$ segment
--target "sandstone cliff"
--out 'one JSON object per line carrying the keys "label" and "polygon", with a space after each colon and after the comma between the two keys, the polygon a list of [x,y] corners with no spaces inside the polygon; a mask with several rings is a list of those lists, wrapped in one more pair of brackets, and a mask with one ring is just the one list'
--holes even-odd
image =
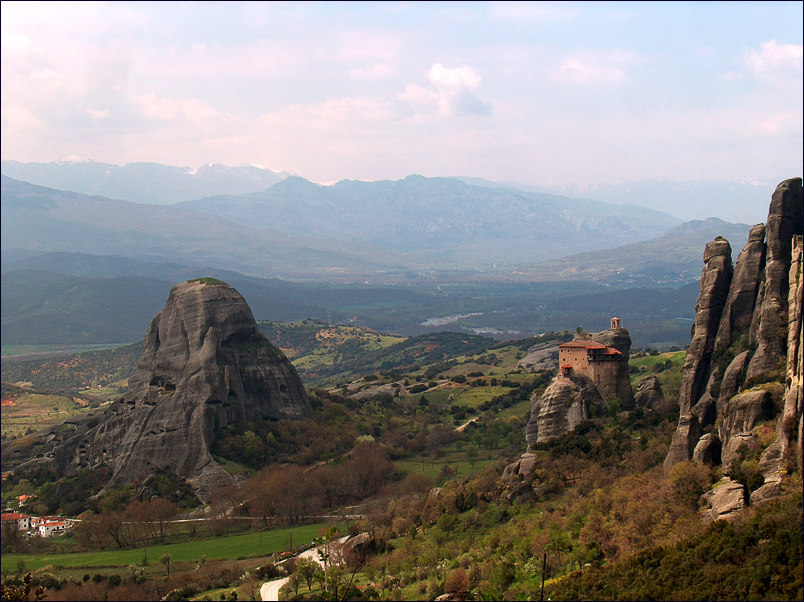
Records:
{"label": "sandstone cliff", "polygon": [[98,411],[50,430],[36,457],[21,466],[44,465],[60,474],[72,474],[81,469],[106,464],[112,468],[112,483],[142,481],[155,471],[164,469],[186,478],[204,499],[214,487],[229,483],[232,479],[212,458],[209,449],[222,428],[249,420],[296,418],[310,413],[310,405],[299,377],[287,358],[260,333],[250,309],[241,295],[227,284],[209,279],[183,282],[172,289],[164,307],[153,319],[145,336],[145,349],[124,397],[103,411]]}
{"label": "sandstone cliff", "polygon": [[664,464],[667,471],[680,461],[693,459],[709,463],[722,462],[727,475],[745,456],[758,457],[765,484],[750,494],[751,503],[771,496],[790,461],[801,463],[802,413],[801,392],[802,340],[802,183],[800,177],[781,182],[772,195],[767,224],[754,226],[733,270],[728,242],[722,239],[707,244],[692,340],[683,365],[679,423]]}

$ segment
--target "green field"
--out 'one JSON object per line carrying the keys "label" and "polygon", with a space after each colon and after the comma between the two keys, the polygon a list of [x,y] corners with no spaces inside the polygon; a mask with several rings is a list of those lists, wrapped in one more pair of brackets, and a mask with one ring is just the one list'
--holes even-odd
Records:
{"label": "green field", "polygon": [[73,345],[0,345],[0,354],[3,358],[7,357],[34,355],[69,354],[116,348],[128,343],[118,343],[114,344],[95,344]]}
{"label": "green field", "polygon": [[86,552],[63,554],[2,554],[2,566],[4,570],[14,570],[21,559],[28,569],[35,570],[48,566],[61,567],[98,567],[127,566],[133,564],[141,564],[146,554],[149,561],[155,564],[163,554],[169,554],[175,563],[199,561],[203,555],[209,560],[221,559],[230,560],[241,558],[263,556],[288,550],[291,537],[294,546],[310,543],[327,524],[321,523],[295,527],[252,532],[245,534],[169,544],[122,550],[95,552]]}
{"label": "green field", "polygon": [[479,472],[499,459],[499,450],[481,450],[474,460],[470,460],[467,451],[451,451],[434,460],[431,456],[421,455],[394,461],[394,465],[398,470],[403,471],[409,475],[418,474],[423,474],[433,478],[434,482],[438,483],[440,475],[445,466],[456,472],[451,478],[462,478]]}
{"label": "green field", "polygon": [[4,400],[4,405],[2,411],[2,433],[13,437],[22,435],[30,430],[35,431],[60,422],[75,414],[82,412],[85,408],[70,397],[65,395],[51,395],[31,393],[25,393],[21,395],[15,395],[11,400]]}

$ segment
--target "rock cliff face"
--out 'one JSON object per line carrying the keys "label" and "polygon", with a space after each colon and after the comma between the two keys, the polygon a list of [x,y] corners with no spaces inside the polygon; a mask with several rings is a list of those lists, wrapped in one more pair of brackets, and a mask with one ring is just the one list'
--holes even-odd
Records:
{"label": "rock cliff face", "polygon": [[[757,453],[765,484],[749,496],[751,500],[767,499],[778,485],[786,462],[797,461],[801,465],[802,411],[801,393],[802,339],[802,180],[795,178],[781,182],[772,195],[767,224],[754,226],[732,271],[728,241],[717,239],[706,246],[693,337],[683,365],[679,423],[665,462],[666,471],[680,461],[693,459],[716,464],[718,454],[728,474],[734,461],[741,461],[747,453]],[[775,428],[776,440],[769,443],[767,435],[759,437],[759,429]]]}
{"label": "rock cliff face", "polygon": [[529,452],[533,445],[562,435],[575,429],[580,423],[589,418],[589,410],[591,405],[603,405],[603,401],[597,389],[591,381],[582,377],[574,378],[556,377],[540,397],[531,400],[531,415],[526,428],[526,439]]}
{"label": "rock cliff face", "polygon": [[154,317],[145,336],[145,349],[125,396],[107,409],[64,424],[50,432],[40,454],[31,463],[43,464],[62,474],[71,474],[83,468],[107,464],[112,468],[112,483],[142,481],[155,471],[164,469],[186,478],[204,499],[214,487],[231,482],[231,477],[213,460],[209,450],[220,430],[230,424],[240,424],[247,420],[295,418],[309,414],[310,405],[299,377],[287,358],[260,333],[250,309],[241,295],[227,284],[209,279],[199,279],[174,286],[163,309]]}

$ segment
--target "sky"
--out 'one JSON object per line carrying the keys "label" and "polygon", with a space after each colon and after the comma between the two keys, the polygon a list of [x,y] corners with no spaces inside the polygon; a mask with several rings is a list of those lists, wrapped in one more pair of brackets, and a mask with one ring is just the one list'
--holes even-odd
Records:
{"label": "sky", "polygon": [[250,163],[317,181],[400,179],[414,172],[427,176],[468,176],[547,187],[584,186],[654,179],[776,182],[802,173],[802,2],[541,3],[429,2],[254,2],[68,2],[46,3],[2,1],[1,158],[29,162],[86,159],[116,164],[144,161],[192,167],[212,162],[234,165]]}

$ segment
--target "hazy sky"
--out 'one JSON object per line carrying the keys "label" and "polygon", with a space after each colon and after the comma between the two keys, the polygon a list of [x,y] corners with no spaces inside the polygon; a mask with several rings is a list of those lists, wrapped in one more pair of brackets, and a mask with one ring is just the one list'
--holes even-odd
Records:
{"label": "hazy sky", "polygon": [[119,164],[141,160],[193,167],[209,162],[232,164],[253,163],[318,181],[398,179],[414,172],[429,176],[472,176],[546,186],[621,182],[655,178],[756,180],[773,183],[802,173],[802,2],[575,3],[330,3],[2,2],[2,7],[2,159],[44,162],[78,157]]}

